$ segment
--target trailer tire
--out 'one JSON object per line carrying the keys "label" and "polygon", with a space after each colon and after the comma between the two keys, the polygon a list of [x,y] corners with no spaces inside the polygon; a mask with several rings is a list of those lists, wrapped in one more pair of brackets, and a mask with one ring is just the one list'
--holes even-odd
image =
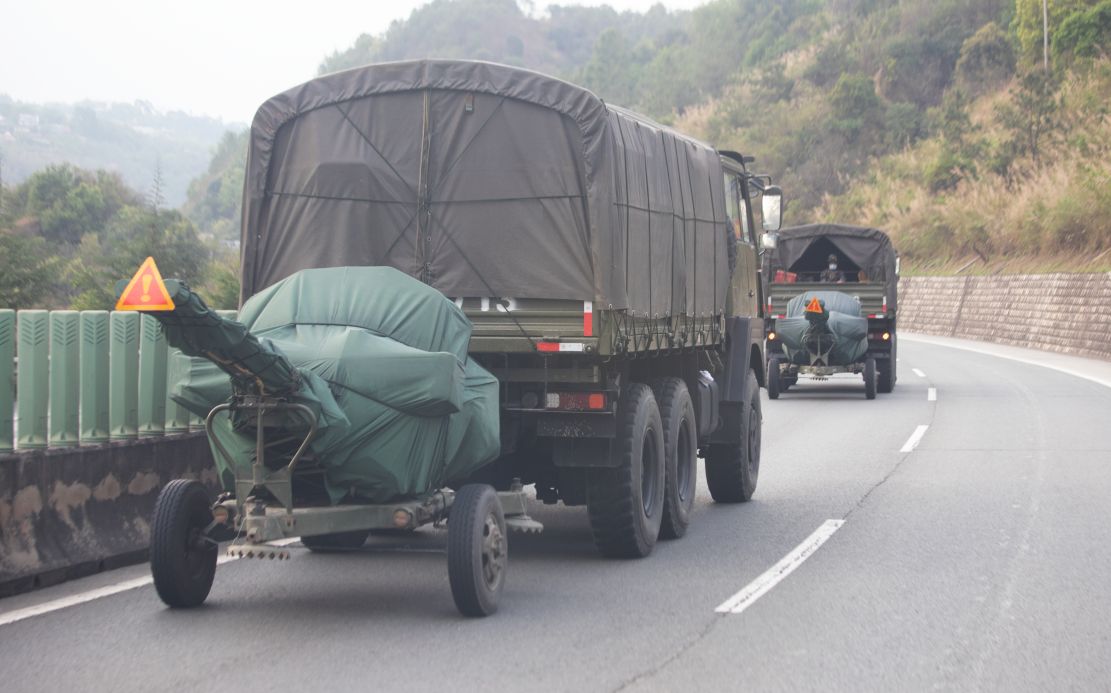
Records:
{"label": "trailer tire", "polygon": [[652,552],[660,532],[664,501],[665,473],[663,428],[658,405],[650,387],[641,383],[632,383],[625,387],[618,404],[618,430],[614,443],[618,464],[613,468],[593,468],[589,470],[587,494],[588,513],[595,545],[605,557],[638,558],[647,556]]}
{"label": "trailer tire", "polygon": [[660,410],[664,442],[665,475],[663,512],[659,537],[666,539],[676,539],[684,536],[688,528],[697,485],[697,448],[698,428],[692,400],[686,384],[681,378],[668,377],[655,380],[651,385]]}
{"label": "trailer tire", "polygon": [[722,503],[748,502],[756,490],[760,466],[762,417],[758,384],[754,373],[750,370],[747,377],[748,400],[742,409],[741,440],[737,443],[713,443],[708,447],[705,457],[706,480],[711,495],[715,502]]}
{"label": "trailer tire", "polygon": [[466,484],[458,491],[449,512],[447,552],[449,581],[454,602],[459,612],[468,617],[485,617],[497,611],[498,599],[504,585],[508,558],[507,532],[503,510],[493,487],[485,484]]}
{"label": "trailer tire", "polygon": [[877,388],[877,380],[876,361],[873,357],[869,356],[865,361],[864,371],[863,375],[865,384],[865,393],[866,399],[871,400],[875,399]]}
{"label": "trailer tire", "polygon": [[767,391],[769,399],[773,400],[778,399],[781,389],[780,360],[774,357],[768,360],[767,385]]}
{"label": "trailer tire", "polygon": [[302,544],[311,551],[316,552],[349,551],[357,549],[363,546],[370,533],[370,530],[352,530],[327,534],[301,537]]}
{"label": "trailer tire", "polygon": [[195,480],[176,479],[169,482],[160,493],[155,504],[151,532],[150,559],[152,576],[157,593],[163,602],[173,608],[197,607],[205,601],[213,583],[218,551],[217,545],[205,541],[203,534],[213,519],[208,493],[203,484]]}

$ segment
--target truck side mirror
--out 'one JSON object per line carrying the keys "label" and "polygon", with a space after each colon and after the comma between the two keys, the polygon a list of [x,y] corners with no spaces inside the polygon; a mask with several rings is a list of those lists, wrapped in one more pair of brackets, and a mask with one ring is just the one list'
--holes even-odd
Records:
{"label": "truck side mirror", "polygon": [[761,237],[761,245],[764,250],[772,250],[776,249],[778,240],[778,233],[764,233]]}
{"label": "truck side mirror", "polygon": [[900,269],[901,261],[900,263],[901,258],[898,256],[896,256],[895,261],[895,273],[897,278],[900,274]]}
{"label": "truck side mirror", "polygon": [[781,228],[782,206],[782,190],[777,186],[767,186],[764,190],[762,198],[762,207],[763,227],[766,232],[777,232]]}

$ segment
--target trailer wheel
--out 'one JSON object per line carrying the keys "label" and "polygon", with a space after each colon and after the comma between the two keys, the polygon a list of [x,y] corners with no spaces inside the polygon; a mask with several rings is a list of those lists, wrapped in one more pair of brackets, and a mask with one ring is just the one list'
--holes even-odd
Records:
{"label": "trailer wheel", "polygon": [[895,341],[893,341],[889,354],[889,358],[885,360],[885,365],[878,368],[878,392],[887,394],[892,392],[896,383],[897,357]]}
{"label": "trailer wheel", "polygon": [[448,572],[453,599],[459,611],[467,617],[483,617],[494,613],[497,609],[499,596],[504,585],[508,556],[507,531],[502,507],[493,488],[485,484],[466,484],[459,490],[449,511],[448,526]]}
{"label": "trailer wheel", "polygon": [[693,404],[686,384],[681,378],[669,377],[656,380],[651,385],[660,410],[664,440],[665,482],[663,513],[659,536],[666,539],[676,539],[684,536],[688,528],[696,490],[697,472],[697,426]]}
{"label": "trailer wheel", "polygon": [[869,356],[866,360],[863,374],[865,385],[865,397],[870,400],[875,399],[877,387],[877,381],[876,362],[874,357]]}
{"label": "trailer wheel", "polygon": [[747,377],[748,400],[741,413],[741,441],[737,443],[714,443],[707,448],[705,459],[706,480],[712,497],[717,503],[736,503],[750,500],[756,489],[760,465],[762,417],[758,385],[754,373],[750,370]]}
{"label": "trailer wheel", "polygon": [[369,530],[352,530],[354,531],[339,532],[327,534],[301,537],[301,541],[304,546],[314,552],[323,552],[353,550],[363,546],[369,534]]}
{"label": "trailer wheel", "polygon": [[587,496],[588,513],[595,545],[602,554],[608,557],[639,558],[650,554],[659,536],[663,512],[665,480],[664,443],[663,429],[658,405],[649,386],[639,383],[632,383],[625,387],[618,405],[618,431],[614,444],[617,448],[618,464],[613,468],[593,468],[589,470]]}
{"label": "trailer wheel", "polygon": [[773,400],[778,399],[780,393],[781,387],[780,360],[774,357],[768,360],[767,371],[767,391],[769,399]]}
{"label": "trailer wheel", "polygon": [[206,539],[203,532],[213,520],[208,494],[203,484],[194,480],[177,479],[169,482],[160,493],[155,504],[151,533],[150,559],[153,581],[159,597],[170,607],[183,608],[198,606],[205,601],[212,585],[216,566],[218,547]]}

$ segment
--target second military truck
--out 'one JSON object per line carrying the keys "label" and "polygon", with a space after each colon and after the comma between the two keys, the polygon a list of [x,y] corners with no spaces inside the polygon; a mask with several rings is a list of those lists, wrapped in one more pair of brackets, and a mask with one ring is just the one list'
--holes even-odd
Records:
{"label": "second military truck", "polygon": [[778,228],[779,192],[748,173],[744,156],[726,153],[630,112],[606,104],[589,91],[538,73],[489,63],[462,61],[414,61],[369,66],[324,76],[282,93],[261,105],[252,125],[244,195],[242,234],[242,299],[247,298],[302,269],[356,265],[394,266],[454,299],[474,324],[468,355],[495,376],[499,384],[501,454],[474,477],[501,489],[532,482],[541,501],[587,506],[595,543],[605,555],[635,557],[650,554],[658,536],[677,537],[685,533],[695,494],[697,457],[703,453],[710,494],[719,502],[747,501],[757,486],[761,437],[760,387],[765,379],[764,332],[757,237],[751,206],[760,188],[768,228]]}

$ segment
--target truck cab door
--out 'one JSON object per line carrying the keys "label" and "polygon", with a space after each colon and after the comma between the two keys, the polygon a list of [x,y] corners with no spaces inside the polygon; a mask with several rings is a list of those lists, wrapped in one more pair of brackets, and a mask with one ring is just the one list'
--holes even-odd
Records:
{"label": "truck cab door", "polygon": [[743,174],[724,168],[725,183],[726,211],[730,225],[731,241],[736,247],[736,265],[733,271],[730,289],[730,300],[733,315],[754,317],[759,315],[759,303],[758,256],[751,213]]}

